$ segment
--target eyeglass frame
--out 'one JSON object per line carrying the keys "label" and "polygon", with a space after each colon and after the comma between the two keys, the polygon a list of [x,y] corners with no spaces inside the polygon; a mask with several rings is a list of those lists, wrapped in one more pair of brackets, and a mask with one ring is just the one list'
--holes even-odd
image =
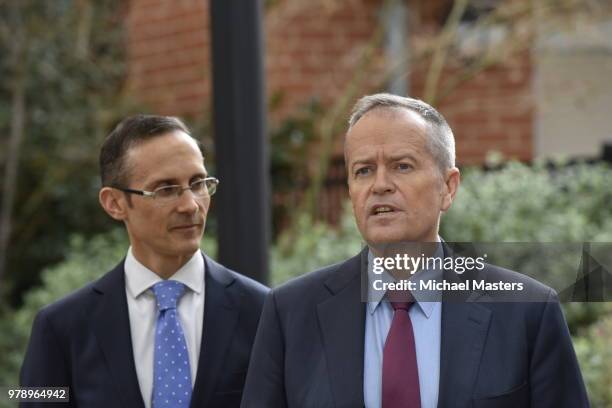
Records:
{"label": "eyeglass frame", "polygon": [[159,187],[152,191],[140,190],[120,187],[118,186],[113,186],[111,187],[126,193],[135,194],[155,200],[157,196],[159,190],[167,189],[173,187],[178,187],[181,189],[176,196],[171,196],[172,200],[167,201],[170,202],[178,198],[187,190],[191,190],[195,197],[201,198],[206,197],[206,195],[200,196],[194,193],[192,189],[193,184],[203,182],[205,182],[208,191],[207,181],[211,181],[215,184],[215,189],[211,195],[210,193],[206,194],[210,197],[216,192],[216,188],[220,183],[219,179],[212,177],[205,177],[205,178],[197,180],[191,183],[190,183],[188,187],[183,187],[180,185],[170,185]]}

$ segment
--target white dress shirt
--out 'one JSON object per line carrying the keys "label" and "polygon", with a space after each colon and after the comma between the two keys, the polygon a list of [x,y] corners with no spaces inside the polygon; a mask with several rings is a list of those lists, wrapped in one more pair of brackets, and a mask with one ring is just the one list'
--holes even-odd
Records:
{"label": "white dress shirt", "polygon": [[[152,286],[163,279],[143,265],[135,258],[130,246],[125,262],[126,291],[133,351],[135,366],[140,389],[146,408],[151,408],[153,383],[155,328],[158,315],[155,296],[151,289]],[[201,343],[204,311],[204,258],[198,249],[186,264],[177,271],[170,279],[183,283],[186,287],[185,293],[178,302],[177,308],[180,322],[184,332],[189,355],[192,385],[195,383]]]}

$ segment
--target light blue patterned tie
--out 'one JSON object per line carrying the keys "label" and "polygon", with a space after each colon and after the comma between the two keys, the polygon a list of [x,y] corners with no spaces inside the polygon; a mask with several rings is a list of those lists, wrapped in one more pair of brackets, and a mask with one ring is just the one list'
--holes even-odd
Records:
{"label": "light blue patterned tie", "polygon": [[177,302],[184,293],[186,288],[181,282],[170,280],[156,283],[152,289],[157,299],[157,304],[159,312],[156,327],[154,361],[153,402],[153,408],[170,407],[174,408],[189,407],[192,390],[191,373],[188,352],[184,335],[177,313]]}

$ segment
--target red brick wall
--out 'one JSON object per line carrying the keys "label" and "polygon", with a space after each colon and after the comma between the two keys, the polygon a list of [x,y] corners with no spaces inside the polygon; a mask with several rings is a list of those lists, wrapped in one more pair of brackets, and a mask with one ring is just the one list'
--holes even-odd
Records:
{"label": "red brick wall", "polygon": [[[273,125],[314,97],[326,104],[337,99],[350,82],[360,57],[376,26],[381,0],[280,0],[267,11],[265,23],[266,37],[266,76],[268,97],[281,101],[279,108],[273,110],[270,117]],[[201,114],[210,103],[211,77],[208,2],[204,0],[131,0],[126,23],[128,29],[129,91],[157,112],[166,114],[187,115]],[[532,74],[530,57],[527,53],[501,66],[488,69],[473,79],[464,83],[437,106],[447,118],[456,135],[458,163],[463,164],[483,164],[487,151],[498,150],[506,156],[527,160],[533,156],[532,131],[533,114],[531,83]],[[427,63],[411,75],[412,95],[420,97]],[[422,7],[416,10],[424,15],[412,22],[412,27],[424,31],[431,29],[431,13]],[[369,87],[379,82],[382,61],[379,57],[367,77]],[[441,84],[449,77],[447,70]]]}
{"label": "red brick wall", "polygon": [[[300,1],[286,0],[268,10],[265,23],[267,56],[266,67],[268,95],[272,98],[280,97],[283,102],[281,108],[273,112],[273,119],[277,120],[304,104],[311,98],[317,98],[327,106],[347,88],[355,74],[355,69],[368,42],[373,36],[377,23],[378,8],[382,2],[378,0],[347,0],[341,1],[319,0]],[[376,80],[375,72],[381,72],[375,68],[368,78],[370,84]]]}
{"label": "red brick wall", "polygon": [[[527,161],[533,157],[533,120],[532,69],[530,55],[525,53],[510,60],[481,72],[471,79],[463,82],[448,96],[437,103],[437,107],[447,120],[455,135],[457,159],[458,165],[483,164],[488,151],[496,151],[502,153],[504,157]],[[427,64],[425,67],[414,72],[412,78],[414,93],[417,97],[421,96]],[[458,75],[451,69],[447,69],[439,88],[443,88],[449,79]]]}
{"label": "red brick wall", "polygon": [[[363,47],[373,33],[379,0],[348,0],[344,2],[332,2],[328,0],[290,1],[279,2],[268,10],[264,24],[266,55],[265,63],[268,96],[282,100],[281,107],[273,112],[276,118],[281,118],[314,97],[328,103],[344,89],[352,76]],[[141,101],[160,113],[183,114],[197,114],[204,104],[209,104],[211,83],[208,0],[131,0],[126,21],[128,32],[129,90]]]}
{"label": "red brick wall", "polygon": [[127,27],[128,91],[158,114],[193,116],[200,114],[210,102],[211,76],[208,3],[204,0],[130,0],[126,23]]}

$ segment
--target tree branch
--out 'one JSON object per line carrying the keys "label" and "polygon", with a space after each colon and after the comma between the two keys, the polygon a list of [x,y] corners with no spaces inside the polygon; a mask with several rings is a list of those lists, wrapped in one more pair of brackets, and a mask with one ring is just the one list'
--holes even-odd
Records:
{"label": "tree branch", "polygon": [[438,83],[440,76],[448,55],[448,51],[455,35],[462,17],[468,4],[468,0],[456,0],[441,34],[437,42],[433,57],[426,80],[424,94],[424,100],[432,105],[435,104],[435,100]]}

